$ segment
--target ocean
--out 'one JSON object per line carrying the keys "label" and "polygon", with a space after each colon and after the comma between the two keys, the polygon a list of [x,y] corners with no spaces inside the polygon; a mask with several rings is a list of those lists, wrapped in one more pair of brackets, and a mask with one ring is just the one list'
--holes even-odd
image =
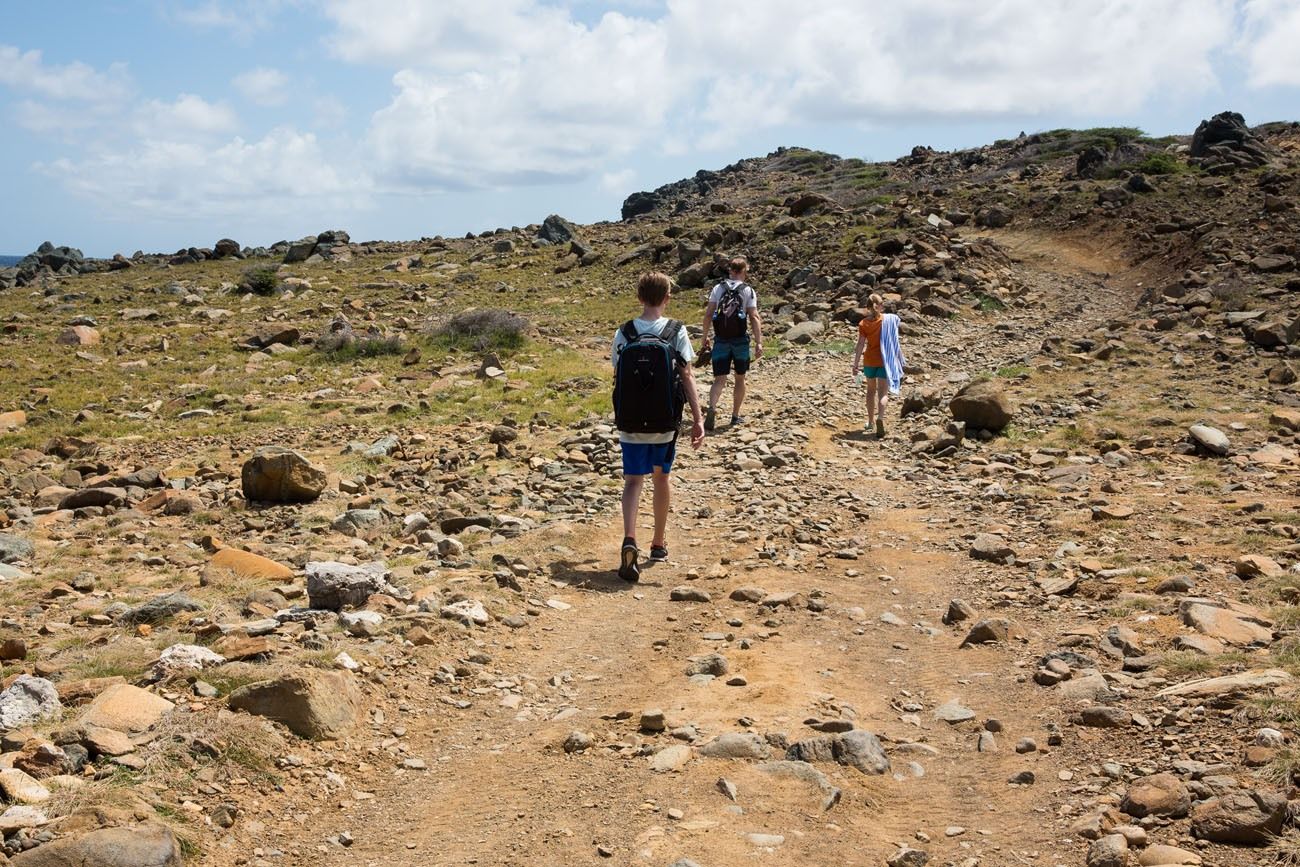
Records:
{"label": "ocean", "polygon": [[12,256],[0,255],[0,269],[11,267],[17,265],[18,263],[23,257],[19,256]]}

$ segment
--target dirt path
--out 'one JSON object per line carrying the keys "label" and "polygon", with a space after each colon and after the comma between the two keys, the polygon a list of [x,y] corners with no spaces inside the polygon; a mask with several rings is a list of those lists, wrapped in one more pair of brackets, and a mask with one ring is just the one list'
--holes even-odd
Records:
{"label": "dirt path", "polygon": [[[616,555],[615,514],[589,527],[554,527],[529,553],[536,562],[552,565],[550,582],[531,585],[527,596],[547,614],[526,630],[484,632],[477,659],[451,658],[430,649],[414,654],[414,675],[395,662],[381,674],[389,693],[359,750],[338,749],[333,767],[294,770],[294,785],[315,798],[294,814],[251,817],[282,843],[279,850],[213,852],[216,863],[447,865],[671,864],[685,856],[704,866],[877,864],[905,843],[929,849],[932,863],[1051,864],[1077,860],[1077,845],[1065,844],[1053,812],[1068,787],[1069,750],[1049,747],[1050,728],[1062,715],[1025,674],[1042,637],[1073,624],[1067,612],[1028,608],[998,593],[1009,577],[967,557],[961,536],[982,519],[933,477],[910,472],[905,422],[883,443],[864,437],[844,355],[793,351],[759,368],[746,431],[720,431],[679,463],[671,563],[653,566],[638,586],[624,585],[609,571]],[[1038,281],[1055,281],[1060,305],[1008,311],[995,335],[977,318],[949,322],[948,341],[980,349],[949,356],[934,377],[979,373],[1030,355],[1060,316],[1099,321],[1123,313],[1130,291],[1105,282],[1115,261],[1082,248],[1018,235],[1007,240]],[[828,811],[814,785],[764,773],[756,761],[692,757],[679,770],[653,773],[650,753],[693,737],[696,748],[727,732],[754,732],[775,743],[817,736],[804,721],[847,719],[883,738],[892,770],[879,778],[833,764],[819,766],[843,797]],[[984,616],[1014,616],[1021,637],[1008,645],[958,649],[967,626],[942,626],[942,615],[953,598],[968,598]],[[691,657],[720,652],[730,663],[729,674],[703,683],[684,674]],[[737,459],[758,454],[763,444],[792,446],[761,471],[736,470]],[[766,606],[729,599],[742,586],[788,596],[789,604]],[[952,699],[971,709],[974,719],[957,725],[935,719],[934,709]],[[638,732],[641,712],[660,708],[676,735]],[[352,781],[373,767],[398,767],[369,791],[358,793]],[[709,602],[671,602],[670,591],[680,585],[707,592]],[[592,747],[568,755],[560,745],[572,731],[592,735]],[[1036,786],[1009,786],[1008,777],[1032,770]],[[422,757],[429,770],[400,770],[405,757]],[[977,749],[986,720],[997,749]],[[735,804],[718,789],[720,777],[735,783]],[[1021,756],[1013,747],[1031,737],[1040,749]],[[461,676],[428,677],[444,661]],[[916,357],[938,355],[913,337]],[[346,849],[331,839],[343,831],[353,838]],[[1058,291],[1084,283],[1090,292]]]}

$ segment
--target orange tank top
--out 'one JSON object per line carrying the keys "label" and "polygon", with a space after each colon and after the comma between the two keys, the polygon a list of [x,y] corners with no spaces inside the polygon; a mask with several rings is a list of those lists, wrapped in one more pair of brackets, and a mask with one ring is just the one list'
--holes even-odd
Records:
{"label": "orange tank top", "polygon": [[862,362],[864,367],[883,367],[884,363],[881,345],[881,329],[883,321],[883,316],[878,316],[873,320],[865,318],[859,322],[859,335],[866,339]]}

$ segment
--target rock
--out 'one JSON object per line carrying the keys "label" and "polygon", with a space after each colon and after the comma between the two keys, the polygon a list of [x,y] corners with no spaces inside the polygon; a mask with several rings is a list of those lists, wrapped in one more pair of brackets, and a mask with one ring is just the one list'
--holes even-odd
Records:
{"label": "rock", "polygon": [[198,645],[176,644],[168,647],[162,651],[155,665],[155,671],[161,675],[190,670],[200,670],[206,666],[222,664],[227,661],[224,657],[208,648]]}
{"label": "rock", "polygon": [[1273,640],[1273,632],[1270,622],[1262,616],[1242,606],[1220,607],[1212,601],[1189,598],[1180,602],[1180,612],[1184,623],[1206,636],[1237,646],[1269,645]]}
{"label": "rock", "polygon": [[972,619],[976,616],[976,612],[974,608],[964,601],[960,599],[955,599],[950,601],[949,606],[941,621],[946,625],[953,625],[967,620]]}
{"label": "rock", "polygon": [[878,738],[871,732],[859,729],[839,735],[835,752],[836,760],[843,764],[850,765],[866,775],[883,775],[890,770],[891,764]]}
{"label": "rock", "polygon": [[102,756],[115,757],[129,754],[135,751],[135,747],[127,733],[97,726],[89,725],[83,727],[81,742],[91,753],[92,757]]}
{"label": "rock", "polygon": [[815,339],[821,336],[825,329],[821,322],[814,320],[809,320],[796,324],[788,329],[784,335],[785,341],[797,345],[805,345],[810,343]]}
{"label": "rock", "polygon": [[35,779],[25,772],[16,768],[0,769],[0,791],[9,802],[32,805],[45,803],[51,799],[51,793],[47,788]]}
{"label": "rock", "polygon": [[644,732],[653,734],[665,731],[667,727],[666,717],[662,710],[656,708],[644,710],[640,716],[639,725],[639,729]]}
{"label": "rock", "polygon": [[480,601],[470,599],[466,599],[442,606],[438,611],[441,617],[459,622],[466,626],[485,626],[491,622],[491,617]]}
{"label": "rock", "polygon": [[123,683],[109,686],[95,698],[80,717],[81,724],[128,732],[141,732],[149,729],[173,709],[173,703],[144,689]]}
{"label": "rock", "polygon": [[1014,416],[1013,405],[997,383],[991,380],[976,380],[963,387],[949,403],[949,410],[955,420],[966,423],[969,428],[998,432],[1004,429]]}
{"label": "rock", "polygon": [[1009,640],[1010,624],[1007,619],[985,619],[978,622],[973,626],[960,646],[966,647],[978,644],[1005,643]]}
{"label": "rock", "polygon": [[1138,857],[1138,864],[1142,867],[1198,867],[1203,863],[1200,856],[1186,850],[1166,845],[1153,845],[1141,852]]}
{"label": "rock", "polygon": [[753,733],[724,733],[698,749],[700,755],[711,758],[728,759],[766,759],[770,757],[770,748],[761,736]]}
{"label": "rock", "polygon": [[679,770],[692,759],[693,751],[691,747],[681,744],[677,744],[665,748],[656,753],[651,757],[650,768],[654,773],[665,773]]}
{"label": "rock", "polygon": [[23,674],[18,676],[11,685],[0,693],[0,732],[34,724],[59,715],[63,710],[56,686],[48,680]]}
{"label": "rock", "polygon": [[554,245],[566,245],[573,241],[578,239],[578,232],[576,226],[561,216],[551,214],[544,220],[537,234],[537,238]]}
{"label": "rock", "polygon": [[27,417],[25,412],[20,410],[12,411],[0,412],[0,431],[9,431],[21,429],[27,424]]}
{"label": "rock", "polygon": [[1227,436],[1217,429],[1203,424],[1198,424],[1190,427],[1188,433],[1192,440],[1200,447],[1214,455],[1225,456],[1231,451],[1231,443]]}
{"label": "rock", "polygon": [[911,389],[904,396],[900,408],[900,416],[905,417],[910,415],[923,413],[940,405],[943,400],[939,389],[927,386],[917,389]]}
{"label": "rock", "polygon": [[719,654],[711,654],[703,656],[690,658],[686,672],[687,676],[709,675],[720,677],[728,673],[729,667],[727,659]]}
{"label": "rock", "polygon": [[1119,807],[1126,814],[1139,818],[1154,816],[1166,818],[1182,818],[1191,811],[1191,797],[1187,788],[1178,777],[1168,772],[1139,778],[1131,783]]}
{"label": "rock", "polygon": [[709,593],[703,590],[688,586],[679,586],[672,589],[669,597],[671,601],[707,603],[711,601],[711,597]]}
{"label": "rock", "polygon": [[44,812],[34,807],[25,805],[13,805],[4,810],[0,815],[0,834],[7,835],[25,828],[35,828],[43,826],[50,821]]}
{"label": "rock", "polygon": [[222,548],[212,556],[211,565],[219,569],[223,569],[241,577],[274,581],[290,579],[295,575],[294,571],[285,565],[253,553],[232,548]]}
{"label": "rock", "polygon": [[1010,563],[1015,561],[1015,552],[1001,537],[986,533],[981,533],[976,535],[969,550],[970,557],[977,560],[1002,563]]}
{"label": "rock", "polygon": [[562,744],[562,748],[564,752],[569,754],[582,752],[594,746],[595,740],[593,736],[587,733],[575,730],[568,735]]}
{"label": "rock", "polygon": [[1284,576],[1285,571],[1277,562],[1263,555],[1246,555],[1237,559],[1235,566],[1235,571],[1238,577],[1248,580],[1259,577],[1272,578]]}
{"label": "rock", "polygon": [[886,860],[887,867],[925,867],[931,858],[928,852],[904,846]]}
{"label": "rock", "polygon": [[116,487],[104,487],[100,488],[87,488],[75,491],[64,497],[58,505],[58,509],[73,511],[83,508],[119,507],[125,504],[127,500],[127,493],[125,489]]}
{"label": "rock", "polygon": [[1089,849],[1086,860],[1087,867],[1128,867],[1129,860],[1128,840],[1121,834],[1110,834],[1093,842]]}
{"label": "rock", "polygon": [[305,567],[309,604],[311,608],[334,611],[364,606],[371,596],[377,593],[389,593],[393,590],[387,580],[389,573],[384,563],[379,561],[356,565],[326,561],[307,563]]}
{"label": "rock", "polygon": [[158,624],[168,620],[183,612],[196,612],[204,610],[202,604],[182,592],[175,592],[154,598],[123,613],[119,618],[122,623],[131,625],[146,624]]}
{"label": "rock", "polygon": [[955,724],[970,720],[975,718],[975,712],[954,699],[949,701],[935,709],[934,716],[936,720]]}
{"label": "rock", "polygon": [[241,687],[231,694],[228,701],[229,707],[280,722],[299,736],[314,740],[335,739],[345,734],[355,726],[360,713],[362,696],[351,676],[339,671],[320,671],[289,675]]}
{"label": "rock", "polygon": [[1287,799],[1280,794],[1253,790],[1241,790],[1222,795],[1199,804],[1192,813],[1191,833],[1195,837],[1213,842],[1246,845],[1264,845],[1281,832],[1287,816]]}
{"label": "rock", "polygon": [[95,328],[83,325],[76,325],[68,328],[61,333],[56,341],[60,345],[83,346],[92,346],[100,344],[100,334]]}
{"label": "rock", "polygon": [[171,830],[160,823],[147,822],[133,827],[102,828],[79,836],[62,837],[33,849],[22,852],[11,859],[13,867],[182,867],[183,859],[179,842]]}
{"label": "rock", "polygon": [[10,534],[0,533],[0,563],[11,564],[23,561],[30,561],[34,555],[34,547],[31,542]]}
{"label": "rock", "polygon": [[268,446],[260,449],[244,464],[241,472],[242,490],[246,499],[253,502],[292,503],[310,502],[318,498],[325,488],[327,480],[325,471],[312,465],[298,452],[278,446]]}
{"label": "rock", "polygon": [[1214,698],[1223,698],[1231,696],[1246,695],[1290,684],[1294,679],[1288,672],[1279,669],[1254,670],[1238,674],[1212,678],[1194,680],[1168,687],[1157,693],[1157,697]]}
{"label": "rock", "polygon": [[1082,709],[1077,716],[1078,725],[1097,728],[1119,728],[1126,727],[1132,724],[1133,718],[1132,714],[1124,709],[1102,705],[1094,705]]}

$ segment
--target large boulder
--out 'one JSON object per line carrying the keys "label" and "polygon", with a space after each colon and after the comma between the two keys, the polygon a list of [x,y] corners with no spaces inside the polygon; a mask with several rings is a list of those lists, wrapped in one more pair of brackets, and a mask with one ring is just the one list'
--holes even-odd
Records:
{"label": "large boulder", "polygon": [[327,484],[327,476],[325,471],[313,465],[298,452],[280,446],[268,446],[260,449],[243,465],[241,476],[243,492],[246,500],[260,502],[291,503],[310,502],[319,497]]}
{"label": "large boulder", "polygon": [[1170,773],[1161,773],[1139,778],[1130,785],[1121,803],[1120,810],[1139,819],[1149,816],[1179,818],[1186,816],[1191,808],[1191,797],[1188,789],[1178,777]]}
{"label": "large boulder", "polygon": [[810,343],[824,332],[824,325],[820,322],[813,320],[809,320],[794,325],[785,332],[784,339],[789,343],[802,345]]}
{"label": "large boulder", "polygon": [[536,237],[541,240],[553,245],[566,245],[573,241],[578,239],[578,233],[576,227],[570,222],[561,216],[552,214],[545,219]]}
{"label": "large boulder", "polygon": [[965,422],[968,428],[985,430],[996,432],[1003,430],[1011,421],[1015,411],[1011,402],[998,384],[991,380],[978,380],[968,384],[957,393],[949,404],[949,410],[955,420]]}
{"label": "large boulder", "polygon": [[307,563],[305,568],[310,608],[335,611],[363,606],[371,596],[377,593],[387,593],[393,595],[404,595],[388,583],[389,572],[384,563],[379,561],[356,565],[327,561]]}
{"label": "large boulder", "polygon": [[360,713],[362,696],[351,676],[343,672],[312,672],[308,671],[248,685],[240,688],[229,696],[228,707],[280,722],[299,736],[313,740],[334,739],[345,734],[355,726]]}
{"label": "large boulder", "polygon": [[236,257],[240,255],[241,248],[237,241],[229,238],[224,238],[219,240],[214,244],[213,251],[213,257],[217,259]]}
{"label": "large boulder", "polygon": [[64,837],[15,855],[9,862],[17,867],[181,867],[183,862],[180,844],[172,831],[163,824],[150,822],[133,827],[104,828],[78,836]]}
{"label": "large boulder", "polygon": [[13,563],[31,560],[34,554],[34,545],[29,541],[10,534],[0,533],[0,563]]}
{"label": "large boulder", "polygon": [[0,693],[0,732],[30,725],[58,715],[63,709],[54,683],[44,679],[23,674],[18,676],[12,684]]}
{"label": "large boulder", "polygon": [[1213,842],[1246,845],[1264,845],[1281,832],[1287,813],[1287,801],[1284,796],[1270,792],[1239,790],[1200,803],[1193,812],[1191,829],[1193,836]]}
{"label": "large boulder", "polygon": [[129,684],[121,683],[112,685],[102,691],[82,714],[80,721],[83,725],[100,727],[125,732],[143,732],[155,725],[174,708],[173,703],[147,690]]}

